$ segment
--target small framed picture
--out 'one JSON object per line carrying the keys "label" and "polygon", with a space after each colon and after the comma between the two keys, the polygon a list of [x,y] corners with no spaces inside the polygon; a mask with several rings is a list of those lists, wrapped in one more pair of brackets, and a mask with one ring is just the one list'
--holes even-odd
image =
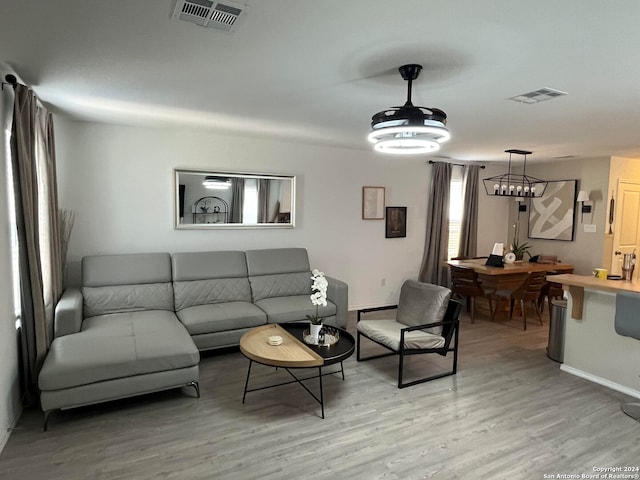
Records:
{"label": "small framed picture", "polygon": [[385,238],[401,238],[406,237],[406,221],[407,207],[386,207],[386,219]]}
{"label": "small framed picture", "polygon": [[385,187],[371,186],[363,186],[362,191],[362,219],[367,220],[380,220],[384,219],[385,193]]}

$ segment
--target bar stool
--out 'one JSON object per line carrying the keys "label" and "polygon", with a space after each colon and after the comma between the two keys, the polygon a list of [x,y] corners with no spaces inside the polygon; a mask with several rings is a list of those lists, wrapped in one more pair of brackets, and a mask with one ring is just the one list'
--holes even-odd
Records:
{"label": "bar stool", "polygon": [[[637,313],[640,309],[640,294],[618,293],[616,296],[615,331],[620,335],[627,336],[635,339],[640,340],[640,324]],[[621,406],[623,413],[640,422],[640,402],[628,402]]]}

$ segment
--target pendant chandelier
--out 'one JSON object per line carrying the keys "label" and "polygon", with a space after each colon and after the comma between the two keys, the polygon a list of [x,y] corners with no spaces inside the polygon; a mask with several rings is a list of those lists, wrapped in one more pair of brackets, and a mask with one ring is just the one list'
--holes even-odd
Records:
{"label": "pendant chandelier", "polygon": [[[533,152],[515,149],[504,150],[509,154],[508,167],[508,172],[500,175],[490,177],[483,180],[485,190],[487,195],[498,196],[525,197],[542,197],[547,186],[547,182],[538,178],[526,175],[526,166],[527,156]],[[512,173],[512,154],[524,155],[522,174],[518,174]]]}
{"label": "pendant chandelier", "polygon": [[450,133],[446,126],[446,112],[436,108],[417,107],[412,104],[411,97],[413,80],[417,79],[422,69],[422,65],[414,64],[400,66],[399,71],[403,79],[408,82],[406,103],[400,107],[392,107],[377,113],[372,117],[371,130],[367,138],[373,144],[376,151],[393,154],[413,154],[430,153],[439,150],[440,144],[450,140]]}

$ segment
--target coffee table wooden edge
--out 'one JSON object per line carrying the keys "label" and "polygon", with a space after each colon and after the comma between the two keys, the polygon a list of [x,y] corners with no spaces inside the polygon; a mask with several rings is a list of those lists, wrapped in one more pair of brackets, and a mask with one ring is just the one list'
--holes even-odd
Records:
{"label": "coffee table wooden edge", "polygon": [[[287,331],[278,324],[267,324],[250,330],[243,335],[240,340],[240,349],[244,356],[256,362],[266,365],[278,367],[298,368],[324,366],[324,359]],[[275,346],[269,345],[267,338],[276,334],[283,338],[283,344]]]}

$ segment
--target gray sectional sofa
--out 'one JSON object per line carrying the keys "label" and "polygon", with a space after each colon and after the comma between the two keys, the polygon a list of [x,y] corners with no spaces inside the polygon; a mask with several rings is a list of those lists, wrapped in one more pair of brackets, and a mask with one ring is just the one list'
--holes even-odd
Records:
{"label": "gray sectional sofa", "polygon": [[[80,289],[68,289],[58,303],[55,316],[55,337],[39,375],[40,400],[45,416],[45,431],[50,412],[162,390],[191,385],[199,397],[199,351],[238,345],[241,336],[250,329],[263,324],[305,320],[316,311],[309,298],[311,291],[310,267],[306,250],[301,248],[263,250],[174,253],[150,253],[119,255],[88,256],[82,259],[82,285]],[[319,312],[327,324],[346,327],[348,285],[328,276],[328,307],[322,307]]]}

